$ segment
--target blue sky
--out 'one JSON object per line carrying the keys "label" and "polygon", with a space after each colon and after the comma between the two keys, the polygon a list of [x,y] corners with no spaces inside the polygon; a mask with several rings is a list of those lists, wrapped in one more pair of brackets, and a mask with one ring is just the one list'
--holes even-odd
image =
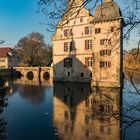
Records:
{"label": "blue sky", "polygon": [[[41,13],[37,13],[38,6],[37,5],[37,1],[39,0],[0,0],[0,40],[5,40],[5,43],[1,45],[0,46],[3,46],[14,47],[17,43],[20,38],[23,37],[32,32],[35,31],[42,33],[44,35],[46,43],[47,43],[51,44],[51,33],[46,30],[46,26],[44,25],[39,24],[39,23],[44,21],[44,15]],[[121,1],[122,0],[115,0],[120,6],[122,10],[125,7]]]}
{"label": "blue sky", "polygon": [[5,40],[4,46],[14,46],[21,37],[25,36],[33,31],[37,31],[43,34],[44,34],[46,43],[51,43],[51,33],[47,32],[45,26],[39,24],[39,22],[43,22],[44,18],[45,17],[41,14],[38,14],[37,11],[38,7],[37,6],[37,0],[0,0],[0,40]]}

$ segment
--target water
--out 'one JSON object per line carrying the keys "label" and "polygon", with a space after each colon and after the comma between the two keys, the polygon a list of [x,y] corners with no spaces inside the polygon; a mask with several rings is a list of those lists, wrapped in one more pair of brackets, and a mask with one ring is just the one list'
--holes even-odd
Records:
{"label": "water", "polygon": [[[6,83],[10,88],[10,93],[8,93],[8,105],[0,115],[0,139],[3,140],[119,140],[123,139],[128,140],[136,140],[140,139],[140,95],[136,91],[134,87],[129,82],[125,82],[125,85],[123,90],[116,88],[95,88],[91,90],[90,85],[86,84],[70,83],[66,83],[59,82],[52,84],[51,80],[40,82],[37,80],[33,81],[20,79],[15,81],[10,81]],[[135,86],[139,89],[140,85],[138,81]],[[122,127],[124,129],[119,129]]]}

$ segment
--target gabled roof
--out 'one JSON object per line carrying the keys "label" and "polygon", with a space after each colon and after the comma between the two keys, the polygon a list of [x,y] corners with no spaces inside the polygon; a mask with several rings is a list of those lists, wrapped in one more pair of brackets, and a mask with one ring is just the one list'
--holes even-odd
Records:
{"label": "gabled roof", "polygon": [[105,2],[98,6],[97,6],[95,10],[94,15],[92,22],[94,23],[95,22],[100,22],[112,20],[121,19],[122,17],[122,16],[119,6],[117,5],[118,4],[112,1],[109,2]]}
{"label": "gabled roof", "polygon": [[11,53],[11,48],[0,48],[0,58],[4,58],[8,57],[8,53]]}

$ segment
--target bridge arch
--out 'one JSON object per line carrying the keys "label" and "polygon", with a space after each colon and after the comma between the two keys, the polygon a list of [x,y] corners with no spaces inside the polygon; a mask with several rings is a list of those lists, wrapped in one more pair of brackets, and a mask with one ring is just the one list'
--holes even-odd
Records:
{"label": "bridge arch", "polygon": [[20,77],[23,76],[22,72],[20,71],[16,71],[15,75],[16,77]]}
{"label": "bridge arch", "polygon": [[26,77],[30,80],[32,80],[36,77],[40,76],[41,79],[47,81],[48,79],[53,77],[53,67],[41,67],[40,72],[39,71],[39,67],[14,67],[15,72],[19,72],[18,73],[22,75],[20,76],[25,76]]}
{"label": "bridge arch", "polygon": [[29,80],[33,80],[34,78],[34,73],[32,71],[28,71],[26,75]]}
{"label": "bridge arch", "polygon": [[47,71],[43,73],[43,76],[44,80],[48,80],[50,77],[50,75],[48,71]]}

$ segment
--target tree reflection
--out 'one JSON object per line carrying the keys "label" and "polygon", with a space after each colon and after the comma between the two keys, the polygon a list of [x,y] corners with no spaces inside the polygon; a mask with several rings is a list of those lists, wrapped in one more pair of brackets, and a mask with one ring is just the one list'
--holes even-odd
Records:
{"label": "tree reflection", "polygon": [[[126,73],[124,90],[123,93],[124,93],[123,98],[123,111],[122,115],[123,119],[122,124],[123,122],[123,140],[127,139],[129,140],[134,139],[138,139],[140,136],[140,103],[140,79],[139,77],[140,73],[132,70],[126,70],[125,73]],[[135,138],[133,138],[133,135],[135,135]]]}
{"label": "tree reflection", "polygon": [[43,100],[44,102],[45,94],[45,87],[43,88],[42,86],[30,85],[17,85],[18,87],[17,91],[20,95],[21,96],[27,100],[34,104],[40,104]]}
{"label": "tree reflection", "polygon": [[[7,106],[7,102],[8,102],[6,94],[9,90],[9,89],[6,85],[5,87],[5,82],[2,78],[1,76],[0,79],[0,112],[1,114],[5,106],[6,108]],[[0,139],[3,140],[6,138],[6,127],[7,123],[5,122],[6,121],[0,118]]]}
{"label": "tree reflection", "polygon": [[55,83],[54,86],[54,124],[57,129],[60,139],[67,140],[77,139],[78,140],[88,140],[92,139],[101,140],[119,140],[120,138],[120,105],[120,98],[121,90],[116,88],[97,88],[90,90],[90,85],[86,84],[66,83]]}

